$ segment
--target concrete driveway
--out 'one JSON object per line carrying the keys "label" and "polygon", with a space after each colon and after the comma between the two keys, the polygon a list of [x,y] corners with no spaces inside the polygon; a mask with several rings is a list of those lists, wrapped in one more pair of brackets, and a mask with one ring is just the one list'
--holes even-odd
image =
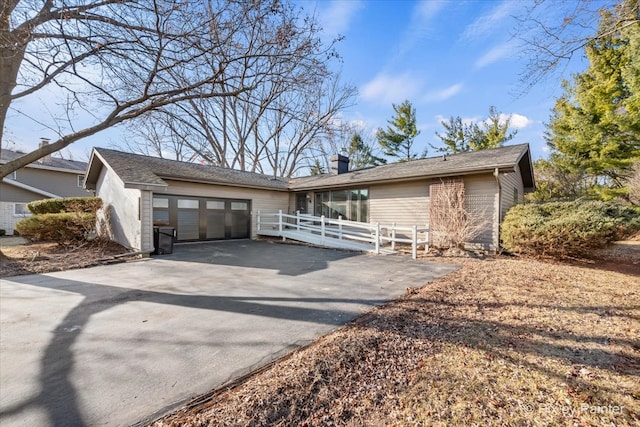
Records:
{"label": "concrete driveway", "polygon": [[456,266],[413,261],[407,257],[366,255],[332,250],[254,241],[228,241],[176,246],[173,254],[137,262],[40,275],[21,276],[1,280],[0,292],[0,426],[21,426],[129,425],[148,421],[195,396],[206,392],[330,331],[351,320],[371,307],[402,295],[408,286],[416,287],[454,270]]}

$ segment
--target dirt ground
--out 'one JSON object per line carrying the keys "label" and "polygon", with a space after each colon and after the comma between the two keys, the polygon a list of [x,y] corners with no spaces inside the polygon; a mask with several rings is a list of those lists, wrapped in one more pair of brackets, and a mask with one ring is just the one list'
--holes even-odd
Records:
{"label": "dirt ground", "polygon": [[39,243],[28,243],[23,240],[11,237],[1,237],[0,242],[0,277],[4,277],[29,274],[35,274],[73,269],[109,263],[125,261],[128,257],[116,257],[129,252],[126,248],[114,242],[98,240],[71,247],[63,247],[51,242]]}
{"label": "dirt ground", "polygon": [[640,253],[637,243],[618,246],[600,254],[598,260],[584,260],[570,264],[504,257],[479,259],[447,258],[464,266],[458,271],[421,288],[409,288],[405,297],[369,312],[347,326],[315,341],[312,345],[292,353],[253,374],[196,399],[178,411],[152,424],[156,427],[177,426],[378,426],[515,425],[636,426],[640,421]]}

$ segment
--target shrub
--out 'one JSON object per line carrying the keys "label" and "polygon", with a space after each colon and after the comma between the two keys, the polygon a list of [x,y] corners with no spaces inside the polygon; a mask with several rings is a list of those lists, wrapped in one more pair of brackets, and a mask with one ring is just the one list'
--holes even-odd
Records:
{"label": "shrub", "polygon": [[98,197],[71,197],[69,198],[47,199],[35,201],[28,204],[28,208],[34,215],[45,214],[51,214],[63,212],[75,212],[96,213],[98,209],[102,206],[102,200]]}
{"label": "shrub", "polygon": [[601,248],[616,240],[640,230],[640,209],[598,201],[574,201],[537,204],[518,205],[509,210],[502,225],[502,243],[504,248],[510,251],[526,255],[559,257],[560,258],[586,256],[594,249]]}
{"label": "shrub", "polygon": [[6,230],[4,229],[0,229],[0,236],[5,236],[6,234]]}
{"label": "shrub", "polygon": [[86,236],[94,230],[96,221],[96,217],[95,213],[78,212],[63,212],[59,213],[39,214],[22,220],[16,224],[16,230],[24,237],[33,241],[54,241],[59,244],[64,245],[84,240]]}

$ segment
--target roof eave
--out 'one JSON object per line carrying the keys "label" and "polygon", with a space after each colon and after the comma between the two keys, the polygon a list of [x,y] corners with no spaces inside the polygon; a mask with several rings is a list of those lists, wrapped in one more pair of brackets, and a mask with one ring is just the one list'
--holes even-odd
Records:
{"label": "roof eave", "polygon": [[212,185],[231,186],[229,187],[247,188],[264,190],[279,191],[287,192],[290,191],[289,186],[285,187],[266,186],[255,185],[239,183],[231,183],[222,181],[208,180],[199,180],[191,178],[176,177],[164,175],[159,177],[163,179],[163,180],[167,180],[184,182],[204,184]]}
{"label": "roof eave", "polygon": [[352,187],[355,185],[365,185],[414,181],[421,180],[432,179],[442,177],[447,177],[469,175],[485,173],[493,173],[496,168],[501,172],[515,172],[515,165],[510,164],[508,165],[497,165],[470,170],[462,171],[452,171],[447,173],[437,174],[424,174],[393,178],[381,179],[370,179],[356,180],[346,183],[311,185],[313,184],[297,186],[295,185],[290,186],[290,191],[311,190],[323,190],[333,188],[343,188]]}

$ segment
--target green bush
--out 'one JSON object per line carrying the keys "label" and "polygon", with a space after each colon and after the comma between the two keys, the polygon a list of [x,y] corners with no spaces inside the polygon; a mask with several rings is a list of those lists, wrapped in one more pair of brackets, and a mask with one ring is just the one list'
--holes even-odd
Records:
{"label": "green bush", "polygon": [[59,244],[64,245],[84,240],[88,234],[95,228],[96,218],[95,213],[77,212],[63,212],[57,213],[41,214],[26,218],[17,223],[15,228],[19,232],[21,236],[33,241],[54,241]]}
{"label": "green bush", "polygon": [[27,205],[29,210],[35,215],[44,214],[50,214],[64,212],[76,212],[95,213],[102,207],[102,200],[98,197],[71,197],[67,198],[47,199],[32,202]]}
{"label": "green bush", "polygon": [[502,225],[502,245],[507,251],[528,255],[557,257],[561,258],[586,256],[594,249],[603,247],[614,241],[640,230],[640,209],[619,205],[610,202],[592,201],[575,201],[573,202],[555,202],[551,203],[518,205],[509,210]]}

